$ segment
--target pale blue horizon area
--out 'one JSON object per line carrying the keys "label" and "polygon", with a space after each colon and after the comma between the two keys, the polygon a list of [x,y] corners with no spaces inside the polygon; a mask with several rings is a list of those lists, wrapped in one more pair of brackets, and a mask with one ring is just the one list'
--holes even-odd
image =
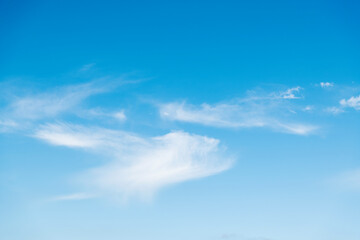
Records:
{"label": "pale blue horizon area", "polygon": [[360,27],[359,3],[352,1],[47,1],[16,1],[2,0],[0,4],[0,240],[7,240],[156,240],[360,240]]}

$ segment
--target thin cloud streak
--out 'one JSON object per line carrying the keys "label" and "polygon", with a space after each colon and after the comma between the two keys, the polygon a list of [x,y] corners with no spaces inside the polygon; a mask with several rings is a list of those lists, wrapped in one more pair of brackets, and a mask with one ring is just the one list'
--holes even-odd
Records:
{"label": "thin cloud streak", "polygon": [[127,119],[124,108],[116,111],[109,111],[99,108],[94,108],[92,109],[91,109],[80,111],[78,115],[81,117],[86,118],[112,118],[118,121],[119,122],[125,122]]}
{"label": "thin cloud streak", "polygon": [[260,127],[269,128],[281,132],[300,135],[307,135],[313,133],[319,127],[309,124],[295,123],[278,119],[274,113],[278,111],[278,106],[266,103],[262,100],[259,102],[253,100],[251,101],[239,101],[236,103],[226,103],[211,105],[207,104],[203,104],[199,106],[195,106],[184,102],[177,102],[162,104],[159,105],[159,111],[161,118],[169,120],[200,124],[208,126],[226,128],[249,128]]}
{"label": "thin cloud streak", "polygon": [[64,195],[52,197],[50,200],[53,201],[66,201],[83,200],[88,199],[95,198],[95,195],[93,195],[86,193],[76,193],[74,194]]}

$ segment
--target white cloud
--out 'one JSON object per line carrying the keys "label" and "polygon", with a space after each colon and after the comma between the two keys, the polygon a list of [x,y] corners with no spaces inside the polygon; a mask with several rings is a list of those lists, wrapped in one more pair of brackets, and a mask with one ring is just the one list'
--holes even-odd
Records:
{"label": "white cloud", "polygon": [[326,82],[321,82],[320,85],[323,89],[324,88],[333,87],[334,85],[334,83]]}
{"label": "white cloud", "polygon": [[113,114],[113,117],[120,121],[124,121],[126,120],[126,116],[124,112],[124,110],[120,110],[122,111],[119,111]]}
{"label": "white cloud", "polygon": [[273,129],[277,131],[294,134],[302,135],[306,135],[314,132],[317,128],[316,126],[307,124],[295,123],[279,120],[274,116],[278,106],[276,105],[260,103],[252,101],[238,101],[240,102],[229,104],[214,104],[216,105],[203,104],[199,106],[190,105],[183,102],[178,104],[178,102],[159,105],[160,116],[165,119],[175,121],[179,121],[199,124],[216,127],[236,128],[264,127]]}
{"label": "white cloud", "polygon": [[51,144],[77,148],[85,148],[107,157],[108,161],[103,165],[90,170],[83,174],[81,178],[84,184],[98,194],[105,194],[127,198],[133,196],[150,197],[155,193],[162,188],[172,184],[213,175],[226,170],[231,167],[232,162],[230,158],[225,157],[223,152],[219,147],[219,140],[207,137],[176,131],[161,136],[149,138],[143,138],[127,132],[118,131],[96,128],[86,128],[81,126],[64,124],[49,124],[41,127],[37,132],[35,136]]}
{"label": "white cloud", "polygon": [[360,110],[360,95],[356,97],[353,96],[350,98],[346,100],[347,99],[342,99],[340,102],[341,106],[346,107],[351,107],[357,110]]}
{"label": "white cloud", "polygon": [[309,112],[307,111],[311,111],[315,108],[312,106],[305,106],[307,107],[303,108],[303,111]]}
{"label": "white cloud", "polygon": [[288,133],[300,135],[307,135],[313,133],[316,129],[317,131],[318,127],[311,125],[302,124],[294,123],[296,124],[291,123],[287,123],[273,122],[275,123],[270,123],[270,127],[279,130],[277,131]]}
{"label": "white cloud", "polygon": [[295,95],[297,94],[295,93],[299,93],[301,89],[301,87],[299,86],[296,87],[288,89],[285,91],[281,93],[280,93],[279,97],[285,99],[299,99],[300,97]]}
{"label": "white cloud", "polygon": [[161,117],[169,120],[173,120],[187,122],[203,124],[205,125],[219,127],[261,127],[265,125],[263,120],[258,118],[258,111],[254,111],[252,112],[247,109],[243,109],[240,105],[232,104],[219,104],[215,105],[203,104],[199,106],[190,105],[185,103],[174,102],[160,105],[160,113]]}
{"label": "white cloud", "polygon": [[62,124],[48,124],[41,127],[34,135],[34,137],[47,141],[51,144],[55,145],[78,148],[95,148],[99,146],[103,141],[102,137],[95,133],[95,131],[93,135],[89,136],[90,132],[85,132],[86,129],[82,129],[81,127],[73,128],[72,125]]}
{"label": "white cloud", "polygon": [[144,144],[144,139],[128,132],[107,129],[95,127],[89,128],[78,125],[59,123],[54,124],[49,124],[43,125],[38,128],[33,136],[54,145],[76,148],[82,148],[100,151],[101,153],[106,152],[109,154],[115,155],[124,151],[128,151],[137,145]]}

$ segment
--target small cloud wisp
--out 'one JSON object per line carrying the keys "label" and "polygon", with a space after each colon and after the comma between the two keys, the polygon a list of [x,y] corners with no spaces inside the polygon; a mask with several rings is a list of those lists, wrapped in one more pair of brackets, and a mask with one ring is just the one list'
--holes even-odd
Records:
{"label": "small cloud wisp", "polygon": [[350,98],[346,100],[347,99],[343,99],[340,101],[340,105],[343,107],[347,107],[354,108],[356,110],[360,110],[360,95],[356,97],[353,96]]}

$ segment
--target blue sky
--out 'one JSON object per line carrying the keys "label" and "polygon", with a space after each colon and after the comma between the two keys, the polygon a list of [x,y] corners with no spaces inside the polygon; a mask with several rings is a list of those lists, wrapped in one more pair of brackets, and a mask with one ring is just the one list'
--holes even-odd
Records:
{"label": "blue sky", "polygon": [[214,240],[218,239],[251,240],[356,240],[360,239],[360,114],[360,29],[359,4],[354,1],[65,1],[6,1],[0,3],[0,236],[3,240],[92,240],[103,239]]}

